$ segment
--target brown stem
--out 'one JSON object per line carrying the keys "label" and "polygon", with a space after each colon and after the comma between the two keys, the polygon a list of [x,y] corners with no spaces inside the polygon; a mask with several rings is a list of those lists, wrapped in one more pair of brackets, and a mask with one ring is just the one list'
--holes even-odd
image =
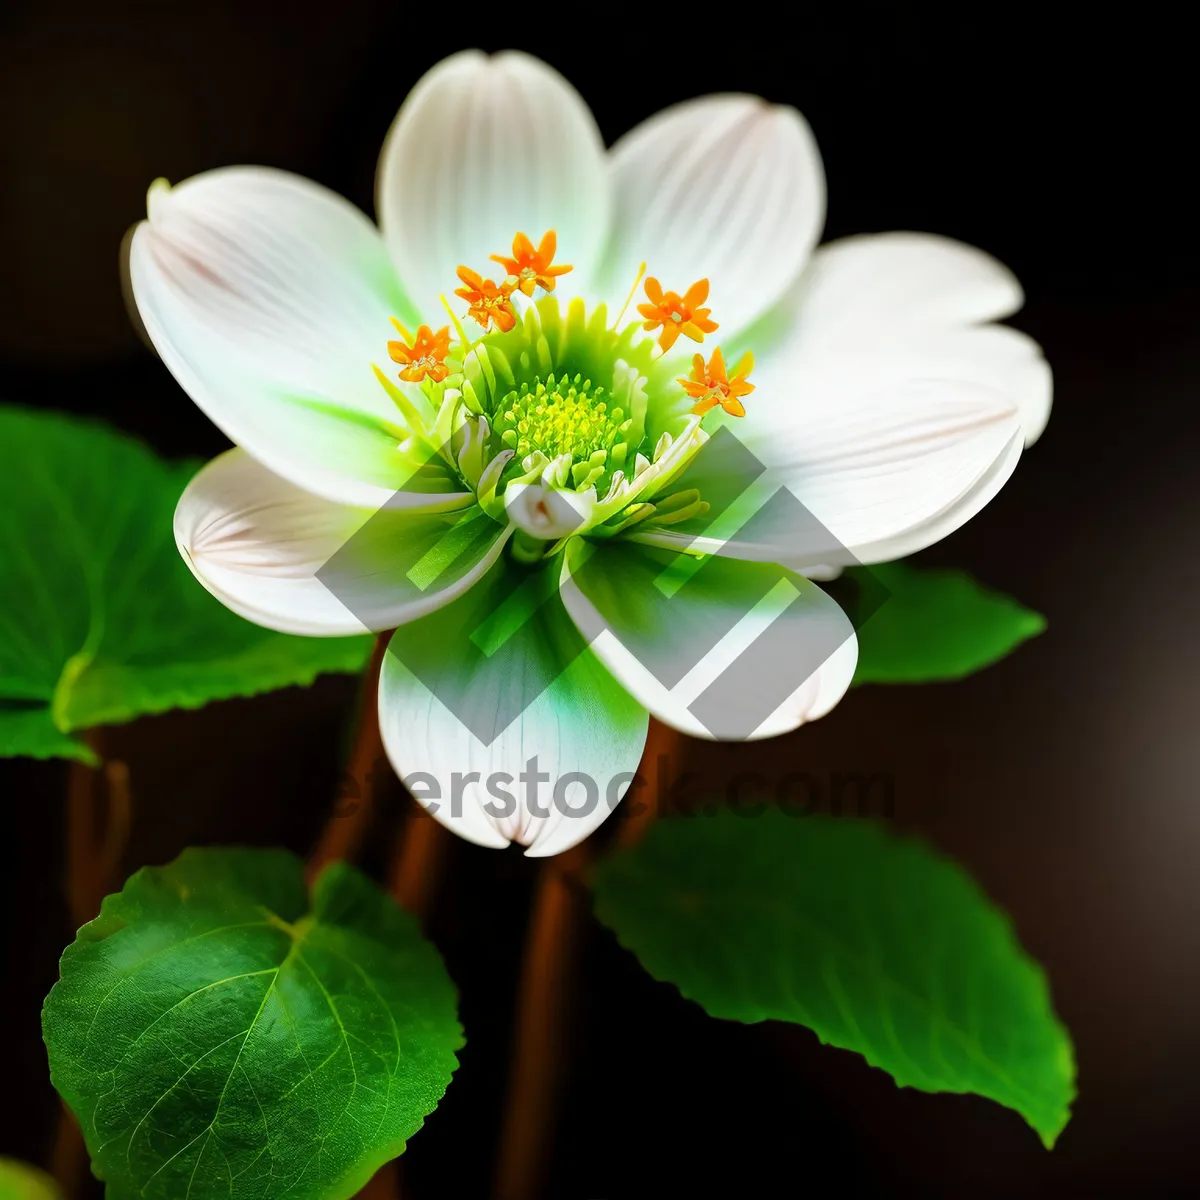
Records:
{"label": "brown stem", "polygon": [[58,1121],[53,1143],[49,1172],[58,1184],[64,1196],[73,1199],[82,1193],[88,1170],[89,1159],[81,1130],[71,1110],[60,1100]]}
{"label": "brown stem", "polygon": [[493,1200],[533,1200],[539,1193],[554,1132],[553,1117],[560,1087],[566,1017],[571,1001],[570,981],[574,964],[575,931],[581,916],[578,889],[572,882],[586,863],[584,847],[576,847],[543,864],[534,897],[520,985],[511,1070]]}
{"label": "brown stem", "polygon": [[[113,760],[96,769],[73,761],[68,772],[66,810],[65,889],[70,919],[76,929],[96,917],[104,897],[117,889],[121,876],[121,864],[130,831],[132,816],[132,797],[128,767],[124,762]],[[51,1172],[66,1196],[79,1196],[86,1177],[88,1156],[79,1125],[67,1105],[61,1104],[52,1153]],[[102,742],[98,731],[90,731],[85,738],[98,756],[103,757]]]}
{"label": "brown stem", "polygon": [[[584,915],[585,893],[580,885],[589,855],[584,844],[546,862],[542,870],[533,902],[519,989],[511,1071],[493,1200],[532,1200],[537,1196],[548,1162],[562,1077],[563,1049],[572,994],[577,929]],[[659,812],[682,740],[680,734],[652,718],[638,775],[643,782],[631,799],[640,802],[623,821],[616,840],[619,846],[635,845]]]}
{"label": "brown stem", "polygon": [[[105,895],[115,890],[120,880],[120,868],[131,825],[132,801],[128,768],[124,762],[113,760],[95,768],[74,761],[70,766],[67,783],[65,889],[71,918],[76,928],[95,918]],[[103,758],[102,743],[97,730],[86,734],[86,740],[99,757]]]}
{"label": "brown stem", "polygon": [[677,757],[683,742],[682,734],[651,717],[647,740],[638,774],[643,783],[636,791],[627,797],[628,815],[623,818],[619,827],[616,842],[619,848],[628,848],[638,843],[658,815],[668,793],[672,771],[678,768]]}
{"label": "brown stem", "polygon": [[362,679],[354,740],[346,773],[346,792],[338,801],[308,859],[307,876],[310,884],[324,868],[332,862],[353,859],[366,837],[375,814],[377,778],[375,769],[384,754],[378,718],[378,689],[379,677],[391,630],[377,636],[371,657]]}
{"label": "brown stem", "polygon": [[422,924],[426,921],[435,898],[447,846],[447,832],[440,823],[423,811],[414,800],[394,844],[388,872],[388,891],[400,906],[413,914]]}
{"label": "brown stem", "polygon": [[[72,926],[78,928],[95,916],[99,900],[97,858],[102,843],[100,806],[103,802],[101,795],[102,770],[73,761],[68,772],[66,807],[65,891]],[[88,735],[86,739],[99,754],[98,741],[94,733]]]}
{"label": "brown stem", "polygon": [[[120,760],[106,762],[104,769],[107,800],[106,824],[100,857],[100,867],[107,883],[115,885],[121,878],[121,865],[131,828],[133,808],[129,769],[126,763]],[[105,892],[113,890],[110,885]]]}

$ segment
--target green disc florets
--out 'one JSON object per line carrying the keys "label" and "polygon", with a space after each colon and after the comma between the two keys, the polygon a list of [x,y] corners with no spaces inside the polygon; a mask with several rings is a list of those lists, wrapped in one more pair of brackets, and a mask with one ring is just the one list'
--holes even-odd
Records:
{"label": "green disc florets", "polygon": [[466,409],[487,419],[495,452],[511,451],[511,462],[504,468],[504,479],[523,478],[540,463],[554,464],[554,486],[584,491],[594,486],[601,497],[620,473],[629,478],[640,456],[650,459],[661,432],[682,428],[688,410],[672,377],[654,358],[651,343],[636,339],[636,328],[610,329],[603,304],[589,311],[576,299],[562,311],[554,297],[548,297],[528,307],[515,328],[506,333],[485,335],[465,357],[462,391]]}
{"label": "green disc florets", "polygon": [[557,378],[552,371],[544,381],[523,382],[503,397],[492,414],[490,423],[506,447],[515,451],[520,459],[539,451],[551,460],[567,454],[572,458],[572,481],[576,487],[587,487],[607,469],[615,469],[623,463],[632,420],[619,405],[611,405],[605,389],[578,373],[573,377]]}

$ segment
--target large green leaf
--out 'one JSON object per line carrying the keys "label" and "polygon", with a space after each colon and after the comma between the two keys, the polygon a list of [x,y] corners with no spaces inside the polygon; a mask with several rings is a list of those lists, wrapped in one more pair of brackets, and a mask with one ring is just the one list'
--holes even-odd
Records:
{"label": "large green leaf", "polygon": [[917,683],[960,679],[1003,658],[1024,641],[1044,631],[1046,619],[1003,594],[984,587],[958,569],[917,569],[900,561],[847,571],[873,599],[870,614],[858,630],[859,656],[854,683]]}
{"label": "large green leaf", "polygon": [[163,463],[141,444],[89,421],[0,407],[0,702],[0,753],[89,758],[90,753],[70,732],[178,707],[196,707],[209,701],[311,682],[322,671],[358,671],[369,652],[370,638],[312,639],[283,635],[255,626],[227,610],[194,579],[173,543],[172,518],[175,503],[196,465]]}
{"label": "large green leaf", "polygon": [[1073,1051],[1066,1031],[1054,1016],[1044,975],[1020,948],[1009,923],[962,870],[913,841],[895,839],[868,822],[814,817],[802,819],[770,809],[756,819],[728,814],[659,821],[641,844],[600,864],[595,877],[597,913],[655,978],[672,983],[715,1016],[750,1022],[772,1018],[804,1024],[825,1043],[857,1051],[905,1085],[928,1091],[974,1092],[1019,1111],[1050,1147],[1066,1124],[1074,1091]]}
{"label": "large green leaf", "polygon": [[268,1200],[336,1200],[353,1195],[384,1162],[398,1155],[446,1091],[462,1041],[453,987],[435,949],[421,938],[415,922],[354,868],[336,863],[319,876],[309,906],[300,860],[280,850],[189,850],[167,867],[138,871],[62,955],[61,978],[48,995],[42,1017],[53,1083],[79,1119],[97,1176],[108,1181],[110,1198]]}
{"label": "large green leaf", "polygon": [[44,1172],[29,1164],[12,1158],[0,1157],[0,1200],[61,1200],[62,1194],[54,1180]]}

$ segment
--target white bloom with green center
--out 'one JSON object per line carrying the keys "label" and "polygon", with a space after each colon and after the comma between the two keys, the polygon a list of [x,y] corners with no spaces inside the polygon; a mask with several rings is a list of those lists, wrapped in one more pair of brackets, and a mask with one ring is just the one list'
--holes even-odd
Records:
{"label": "white bloom with green center", "polygon": [[[162,359],[189,394],[238,446],[201,470],[178,504],[175,536],[196,577],[231,609],[267,627],[313,636],[401,628],[381,673],[378,709],[388,757],[440,820],[470,840],[497,847],[519,840],[534,855],[556,854],[587,836],[626,789],[643,751],[649,715],[695,736],[773,736],[827,713],[849,687],[857,656],[850,622],[811,580],[856,561],[890,561],[936,542],[979,511],[998,491],[1049,416],[1051,375],[1035,343],[997,322],[1021,306],[1021,288],[1005,268],[981,251],[935,236],[902,233],[851,238],[814,250],[824,220],[824,174],[812,135],[799,113],[749,96],[715,96],[678,105],[642,124],[606,153],[588,107],[561,76],[528,55],[461,53],[433,68],[404,102],[383,149],[378,180],[379,230],[355,207],[312,182],[272,169],[227,168],[150,190],[148,216],[130,239],[129,274],[139,314]],[[536,301],[514,292],[515,327],[451,343],[444,377],[402,382],[387,355],[391,316],[410,327],[442,325],[458,266],[480,268],[520,232],[552,230],[573,270]],[[706,477],[705,441],[724,423],[770,473],[748,490],[761,498],[783,485],[831,536],[800,538],[705,519],[721,480]],[[771,713],[698,719],[697,706],[772,622],[786,622],[795,676]],[[660,349],[637,314],[616,321],[643,260],[668,291],[707,278],[718,334]],[[713,407],[701,417],[678,382],[719,340],[729,363],[753,348],[756,386],[738,422]],[[353,547],[347,587],[327,584],[346,547]]]}

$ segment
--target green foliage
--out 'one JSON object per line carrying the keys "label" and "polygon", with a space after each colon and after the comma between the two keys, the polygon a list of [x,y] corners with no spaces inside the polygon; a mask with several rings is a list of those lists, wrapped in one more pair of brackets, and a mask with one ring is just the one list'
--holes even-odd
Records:
{"label": "green foliage", "polygon": [[56,758],[72,759],[94,766],[99,761],[91,748],[82,740],[59,729],[52,718],[50,707],[44,704],[0,701],[0,757],[27,756],[41,759]]}
{"label": "green foliage", "polygon": [[967,574],[956,569],[918,569],[899,561],[846,572],[864,591],[874,595],[886,589],[887,597],[859,628],[859,658],[854,683],[915,683],[958,680],[1002,659],[1023,642],[1045,630],[1045,619],[1007,596],[980,585]]}
{"label": "green foliage", "polygon": [[[369,653],[369,638],[300,638],[262,629],[228,611],[194,580],[175,547],[170,524],[174,505],[195,466],[164,463],[143,446],[96,424],[52,414],[0,407],[0,586],[6,599],[0,626],[0,754],[94,760],[91,751],[71,732],[140,715],[309,682],[323,671],[358,671]],[[1045,627],[1043,618],[954,570],[922,570],[894,562],[869,569],[890,596],[859,630],[860,652],[856,682],[916,682],[957,679],[994,662]],[[848,573],[863,583],[866,569]]]}
{"label": "green foliage", "polygon": [[856,1051],[904,1085],[927,1091],[974,1092],[1018,1111],[1050,1147],[1067,1122],[1074,1093],[1073,1055],[1068,1035],[1053,1013],[1045,977],[1020,947],[1007,920],[961,869],[913,841],[896,839],[866,822],[813,817],[801,819],[772,810],[754,820],[732,814],[660,821],[642,843],[601,863],[595,878],[597,913],[656,979],[672,983],[712,1015],[747,1022],[776,1018],[808,1026],[825,1043]]}
{"label": "green foliage", "polygon": [[273,1200],[339,1200],[357,1192],[381,1165],[398,1154],[441,1098],[456,1066],[455,1051],[463,1045],[453,986],[435,949],[421,938],[415,921],[351,866],[335,864],[318,878],[309,904],[300,860],[280,850],[190,849],[165,868],[142,869],[111,897],[62,956],[61,978],[47,997],[42,1019],[53,1083],[80,1121],[96,1174],[108,1182],[110,1200],[143,1197],[147,1200]]}
{"label": "green foliage", "polygon": [[173,507],[196,465],[164,463],[142,445],[96,424],[58,415],[0,407],[0,676],[0,755],[63,756],[92,762],[91,751],[70,732],[138,716],[312,681],[319,672],[359,670],[369,652],[370,638],[312,639],[279,634],[256,626],[229,611],[194,579],[175,546],[172,528]]}

